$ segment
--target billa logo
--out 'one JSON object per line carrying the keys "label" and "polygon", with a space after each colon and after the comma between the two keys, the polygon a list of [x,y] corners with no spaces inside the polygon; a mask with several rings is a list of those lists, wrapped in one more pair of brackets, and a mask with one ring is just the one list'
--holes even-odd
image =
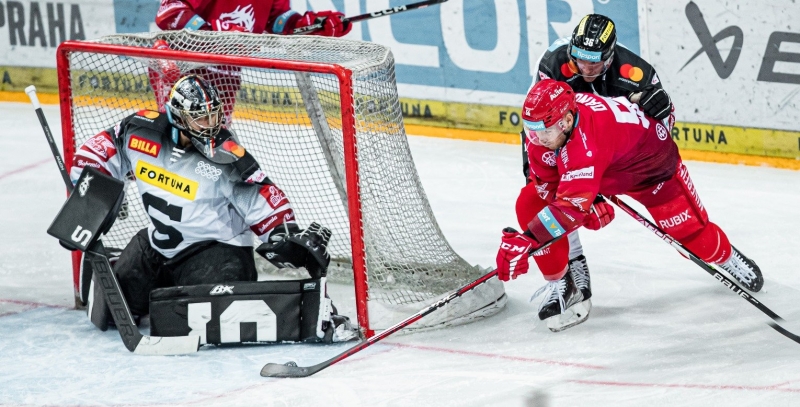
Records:
{"label": "billa logo", "polygon": [[139,137],[134,135],[132,135],[129,141],[128,147],[133,150],[138,151],[153,157],[158,157],[161,148],[160,144]]}

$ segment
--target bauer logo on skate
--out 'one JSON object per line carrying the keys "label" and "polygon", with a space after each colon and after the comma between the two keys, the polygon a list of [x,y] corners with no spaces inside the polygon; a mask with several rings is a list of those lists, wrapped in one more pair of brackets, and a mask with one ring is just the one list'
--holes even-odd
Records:
{"label": "bauer logo on skate", "polygon": [[128,146],[130,149],[144,153],[153,157],[158,157],[161,147],[161,145],[152,141],[141,138],[135,135],[132,135],[129,141]]}
{"label": "bauer logo on skate", "polygon": [[198,182],[187,179],[158,167],[145,162],[139,161],[136,166],[136,179],[161,189],[188,200],[194,200],[197,192]]}
{"label": "bauer logo on skate", "polygon": [[561,181],[569,181],[577,179],[590,179],[594,178],[594,166],[590,166],[590,167],[578,169],[577,170],[569,171],[562,175]]}

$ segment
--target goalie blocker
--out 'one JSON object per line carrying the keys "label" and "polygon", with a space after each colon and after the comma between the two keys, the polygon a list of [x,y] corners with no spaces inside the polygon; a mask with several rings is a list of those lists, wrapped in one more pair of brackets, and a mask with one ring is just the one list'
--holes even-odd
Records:
{"label": "goalie blocker", "polygon": [[347,317],[337,315],[331,301],[325,294],[325,278],[285,281],[238,282],[165,288],[153,290],[150,295],[150,314],[151,334],[161,336],[176,336],[199,335],[201,344],[264,343],[273,342],[340,342],[358,337],[357,331],[351,326]]}

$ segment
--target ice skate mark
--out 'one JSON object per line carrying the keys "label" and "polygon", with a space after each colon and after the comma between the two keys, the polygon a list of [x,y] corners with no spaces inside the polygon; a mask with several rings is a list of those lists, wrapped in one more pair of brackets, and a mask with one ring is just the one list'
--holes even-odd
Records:
{"label": "ice skate mark", "polygon": [[392,343],[391,342],[384,345],[396,347],[447,353],[469,356],[475,356],[507,360],[559,366],[601,370],[607,368],[603,366],[579,363],[567,362],[545,359],[487,353],[434,347],[410,344]]}
{"label": "ice skate mark", "polygon": [[666,388],[696,389],[701,390],[732,390],[755,391],[772,391],[794,393],[800,393],[800,388],[785,388],[784,386],[798,380],[785,382],[773,385],[759,386],[727,385],[723,384],[715,385],[685,384],[650,383],[617,382],[605,381],[583,380],[569,380],[569,382],[581,384],[604,386],[631,387]]}
{"label": "ice skate mark", "polygon": [[49,158],[42,160],[10,171],[0,174],[0,180],[9,176],[29,170],[44,164],[52,161],[52,158]]}

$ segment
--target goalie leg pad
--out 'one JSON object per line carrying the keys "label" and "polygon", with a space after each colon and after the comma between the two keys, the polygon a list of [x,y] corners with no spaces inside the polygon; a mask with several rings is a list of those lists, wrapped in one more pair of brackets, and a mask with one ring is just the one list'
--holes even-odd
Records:
{"label": "goalie leg pad", "polygon": [[[150,296],[150,322],[152,335],[169,336],[200,335],[202,344],[259,343],[282,342],[319,342],[336,340],[335,333],[327,334],[328,330],[337,330],[336,322],[324,324],[321,316],[325,317],[323,310],[329,305],[319,299],[324,298],[324,283],[318,279],[284,281],[235,282],[174,287],[153,290]],[[322,337],[317,331],[322,326]],[[329,314],[326,321],[332,321]]]}

